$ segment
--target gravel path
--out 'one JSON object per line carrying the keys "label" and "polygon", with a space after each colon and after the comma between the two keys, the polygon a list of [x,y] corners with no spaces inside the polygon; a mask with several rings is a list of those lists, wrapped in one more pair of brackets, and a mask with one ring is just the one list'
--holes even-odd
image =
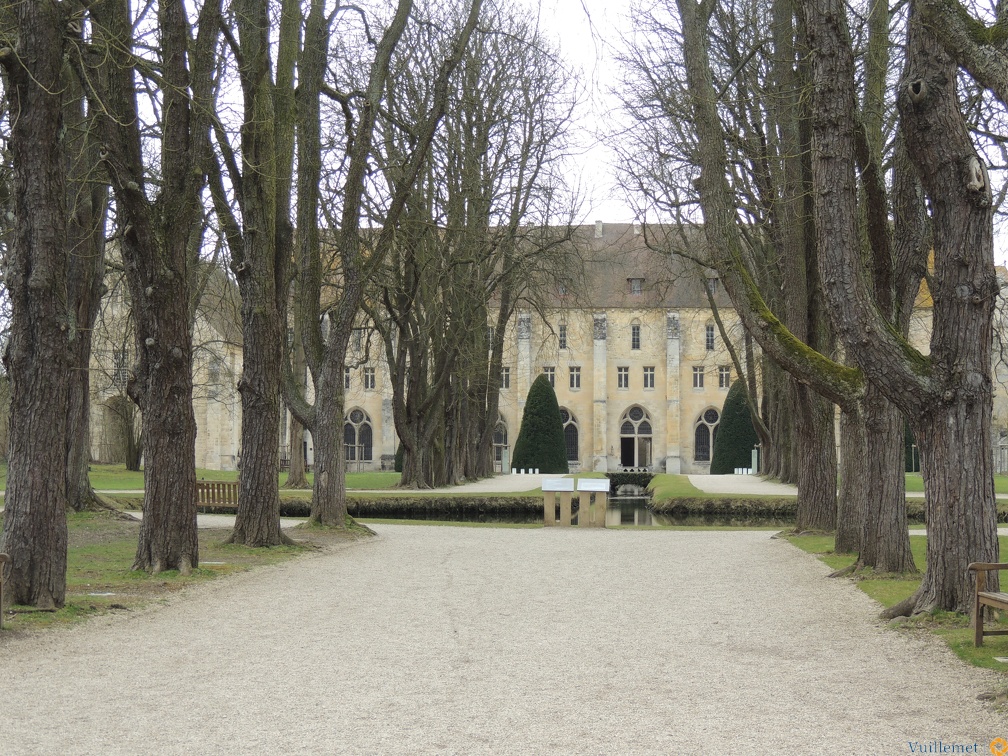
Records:
{"label": "gravel path", "polygon": [[827,580],[822,563],[764,532],[604,531],[502,529],[378,525],[379,538],[194,589],[165,607],[93,620],[77,628],[0,642],[0,752],[7,754],[485,753],[489,754],[910,753],[908,741],[979,744],[982,753],[997,735],[1008,736],[1008,720],[974,699],[1003,678],[965,666],[931,637],[893,632],[875,620],[879,607],[845,580]]}

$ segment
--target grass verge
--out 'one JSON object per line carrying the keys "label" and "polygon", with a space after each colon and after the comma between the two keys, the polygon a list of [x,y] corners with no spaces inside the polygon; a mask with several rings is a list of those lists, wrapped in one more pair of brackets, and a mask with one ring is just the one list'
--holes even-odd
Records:
{"label": "grass verge", "polygon": [[138,541],[140,521],[124,519],[112,512],[102,511],[68,514],[69,537],[66,604],[57,611],[39,611],[34,608],[14,605],[5,610],[2,637],[9,637],[46,627],[72,624],[98,614],[135,610],[151,603],[164,600],[187,587],[293,558],[312,548],[322,548],[337,541],[357,539],[368,530],[353,523],[346,531],[295,531],[293,538],[303,542],[297,545],[266,548],[255,548],[223,543],[231,529],[203,529],[199,530],[200,566],[186,577],[175,571],[167,571],[154,575],[131,569]]}
{"label": "grass verge", "polygon": [[[920,473],[906,473],[906,491],[911,492],[923,492],[924,488],[922,476]],[[1008,475],[994,475],[995,493],[1000,494],[1008,494]]]}
{"label": "grass verge", "polygon": [[[143,471],[127,471],[124,464],[91,464],[89,478],[92,485],[96,490],[113,490],[142,491],[144,484]],[[390,472],[349,472],[347,476],[347,488],[353,490],[376,490],[391,489],[399,483],[400,473]],[[238,472],[196,468],[196,480],[214,480],[234,482],[238,480]],[[0,464],[0,490],[5,489],[7,471],[6,464]],[[286,484],[287,473],[283,471],[279,477],[279,486]],[[313,484],[313,474],[307,474],[309,484]]]}
{"label": "grass verge", "polygon": [[[1008,635],[985,638],[983,647],[977,648],[973,646],[973,631],[969,624],[969,617],[960,613],[938,612],[893,620],[895,625],[907,628],[927,629],[942,639],[962,659],[976,666],[992,669],[1002,673],[1008,673],[1008,664],[998,661],[994,657],[1008,657]],[[860,589],[887,608],[910,596],[918,587],[921,576],[887,573],[875,573],[870,569],[863,569],[849,575]],[[854,564],[855,555],[837,554],[833,551],[834,539],[832,535],[802,535],[786,537],[793,545],[817,557],[835,571]],[[909,540],[917,569],[923,569],[926,559],[926,535],[912,535]],[[1008,536],[1001,536],[998,540],[1002,554],[1008,546]],[[1008,631],[1008,622],[1003,615],[997,622]]]}

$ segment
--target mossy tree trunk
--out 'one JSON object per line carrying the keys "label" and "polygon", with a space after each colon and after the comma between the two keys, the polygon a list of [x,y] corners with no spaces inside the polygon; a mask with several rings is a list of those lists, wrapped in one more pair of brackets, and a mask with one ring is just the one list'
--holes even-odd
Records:
{"label": "mossy tree trunk", "polygon": [[813,121],[816,149],[813,165],[815,185],[832,191],[815,193],[826,290],[844,343],[874,383],[908,416],[922,452],[929,537],[926,569],[919,591],[888,614],[936,610],[967,611],[972,604],[972,584],[966,566],[970,561],[997,562],[998,553],[990,432],[992,399],[991,356],[993,304],[998,285],[994,274],[991,193],[987,175],[971,141],[958,105],[956,64],[923,22],[918,5],[911,6],[906,63],[898,95],[901,132],[930,204],[934,251],[933,326],[930,357],[922,357],[882,319],[858,272],[855,158],[854,60],[843,3],[833,0],[807,0],[801,4],[811,43],[815,47]]}

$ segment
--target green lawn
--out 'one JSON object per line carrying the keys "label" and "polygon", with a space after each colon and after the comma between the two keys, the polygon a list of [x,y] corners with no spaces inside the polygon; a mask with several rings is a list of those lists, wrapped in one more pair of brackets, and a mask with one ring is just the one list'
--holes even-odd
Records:
{"label": "green lawn", "polygon": [[[902,623],[909,627],[922,627],[930,630],[943,639],[959,657],[975,665],[1004,672],[1008,671],[1008,665],[993,658],[1008,656],[1008,635],[985,638],[981,649],[973,646],[973,632],[966,615],[946,612],[940,613],[907,619]],[[858,587],[885,607],[890,607],[912,594],[919,585],[921,575],[873,574],[871,570],[864,570],[852,575]],[[791,536],[787,539],[796,546],[818,557],[831,568],[838,570],[851,565],[855,556],[833,553],[833,536],[815,535],[811,536]],[[923,569],[926,558],[926,536],[910,536],[911,548],[918,569]],[[1008,536],[999,536],[999,544],[1002,555],[1008,548]],[[1000,622],[1008,631],[1008,619],[1003,617]]]}
{"label": "green lawn", "polygon": [[674,498],[691,498],[704,497],[704,493],[692,485],[686,475],[658,474],[653,479],[649,486],[649,490],[653,491],[655,500],[662,500]]}
{"label": "green lawn", "polygon": [[[143,490],[143,471],[128,471],[123,464],[113,465],[91,464],[89,477],[92,485],[96,490]],[[393,472],[362,472],[347,474],[347,489],[355,490],[391,489],[399,482],[400,474]],[[225,471],[197,468],[196,473],[197,480],[238,481],[238,471]],[[6,465],[0,465],[0,490],[6,487]],[[281,487],[286,481],[287,473],[280,473],[279,483]],[[313,482],[313,476],[308,474],[309,485]]]}
{"label": "green lawn", "polygon": [[67,519],[69,536],[66,605],[56,612],[44,612],[21,606],[11,606],[4,618],[4,632],[72,623],[94,614],[135,609],[192,585],[225,575],[285,560],[305,552],[306,546],[280,546],[267,549],[258,549],[222,543],[227,530],[200,530],[200,566],[187,577],[175,571],[167,571],[154,575],[131,569],[137,546],[140,521],[124,521],[107,512],[68,513]]}
{"label": "green lawn", "polygon": [[[906,491],[911,492],[924,492],[923,480],[920,473],[906,473]],[[1008,494],[1008,475],[994,475],[995,492],[998,494]]]}

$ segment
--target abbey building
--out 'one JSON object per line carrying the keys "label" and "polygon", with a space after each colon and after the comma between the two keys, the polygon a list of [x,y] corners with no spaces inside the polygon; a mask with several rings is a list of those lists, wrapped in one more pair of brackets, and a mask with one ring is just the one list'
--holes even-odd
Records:
{"label": "abbey building", "polygon": [[[697,264],[651,251],[639,225],[598,223],[578,229],[576,239],[582,264],[570,284],[558,284],[532,307],[518,310],[506,333],[494,454],[498,471],[508,470],[529,387],[538,375],[545,374],[555,388],[563,421],[571,471],[612,471],[639,468],[671,473],[707,473],[712,447],[727,389],[738,377],[724,339],[726,334],[744,360],[742,327],[715,274]],[[240,401],[236,388],[242,365],[237,294],[220,275],[206,279],[213,298],[205,298],[197,311],[194,328],[194,410],[197,422],[196,465],[208,469],[234,469],[240,462]],[[391,386],[380,348],[368,348],[366,333],[354,336],[344,377],[346,393],[345,452],[349,471],[392,469],[398,442],[392,417]],[[130,444],[126,437],[137,422],[124,391],[130,339],[128,329],[107,325],[127,320],[110,316],[95,344],[92,375],[92,454],[97,462],[121,461]],[[1008,383],[1008,372],[996,342],[994,427],[1008,428],[1008,402],[1002,379]],[[912,339],[925,352],[929,327],[929,301],[921,301]],[[281,458],[288,456],[289,413],[277,444]],[[313,451],[309,435],[304,444],[310,464]],[[1001,314],[995,332],[1008,333]],[[1008,430],[1002,439],[1008,467]],[[722,323],[718,324],[711,307],[712,300]],[[109,313],[124,305],[113,301]]]}

